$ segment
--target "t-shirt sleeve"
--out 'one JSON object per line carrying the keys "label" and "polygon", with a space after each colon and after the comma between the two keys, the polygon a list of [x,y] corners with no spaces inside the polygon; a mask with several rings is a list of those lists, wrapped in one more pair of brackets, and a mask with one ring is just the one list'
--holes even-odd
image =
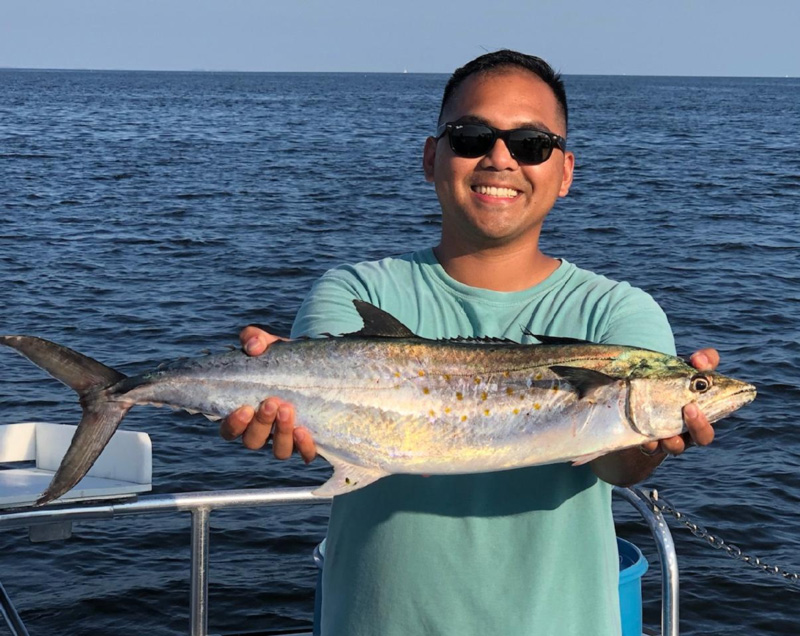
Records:
{"label": "t-shirt sleeve", "polygon": [[354,306],[353,299],[369,300],[367,289],[357,276],[346,268],[337,268],[327,272],[313,284],[296,315],[291,332],[293,338],[304,336],[309,337],[319,337],[326,334],[338,336],[358,331],[363,327],[363,323]]}
{"label": "t-shirt sleeve", "polygon": [[623,297],[616,302],[601,342],[605,344],[615,344],[632,346],[675,355],[675,343],[671,327],[664,311],[648,293],[636,288],[628,287]]}

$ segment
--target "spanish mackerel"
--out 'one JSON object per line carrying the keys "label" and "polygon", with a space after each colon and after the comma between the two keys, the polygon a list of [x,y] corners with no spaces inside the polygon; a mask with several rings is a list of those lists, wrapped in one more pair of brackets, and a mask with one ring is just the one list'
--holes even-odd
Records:
{"label": "spanish mackerel", "polygon": [[633,347],[595,344],[537,336],[543,344],[526,345],[496,340],[431,340],[418,337],[394,317],[367,303],[355,300],[365,328],[348,336],[275,342],[263,356],[251,357],[239,351],[174,362],[131,378],[77,352],[45,340],[28,336],[0,336],[0,343],[13,348],[78,393],[84,414],[65,456],[51,482],[36,504],[42,505],[64,494],[87,473],[130,408],[137,404],[166,405],[220,419],[246,403],[255,408],[265,397],[276,396],[295,405],[298,424],[310,429],[319,453],[334,466],[334,474],[314,493],[323,497],[345,494],[393,473],[435,474],[484,472],[565,461],[581,464],[606,453],[684,432],[681,407],[695,401],[712,423],[755,399],[755,387],[713,372],[699,372],[679,358]]}

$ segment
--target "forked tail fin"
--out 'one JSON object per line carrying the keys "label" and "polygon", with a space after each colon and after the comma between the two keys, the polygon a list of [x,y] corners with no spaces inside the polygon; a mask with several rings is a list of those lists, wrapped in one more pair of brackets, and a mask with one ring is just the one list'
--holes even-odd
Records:
{"label": "forked tail fin", "polygon": [[64,458],[45,492],[40,496],[35,505],[42,505],[61,496],[81,480],[100,454],[132,405],[128,403],[109,400],[106,390],[127,377],[123,374],[73,350],[43,339],[27,336],[0,336],[0,344],[11,347],[52,376],[77,392],[83,411],[83,416]]}

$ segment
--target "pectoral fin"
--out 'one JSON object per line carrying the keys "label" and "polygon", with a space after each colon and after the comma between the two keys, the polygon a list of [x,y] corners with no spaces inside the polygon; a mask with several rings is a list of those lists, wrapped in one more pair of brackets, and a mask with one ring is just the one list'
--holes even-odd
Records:
{"label": "pectoral fin", "polygon": [[575,389],[578,394],[579,400],[587,397],[597,390],[616,383],[617,379],[597,371],[580,367],[560,366],[551,366],[549,369],[562,378],[567,380]]}
{"label": "pectoral fin", "polygon": [[323,451],[323,455],[335,469],[331,478],[311,494],[321,497],[332,497],[349,493],[368,485],[390,474],[382,470],[372,467],[359,466],[337,457]]}

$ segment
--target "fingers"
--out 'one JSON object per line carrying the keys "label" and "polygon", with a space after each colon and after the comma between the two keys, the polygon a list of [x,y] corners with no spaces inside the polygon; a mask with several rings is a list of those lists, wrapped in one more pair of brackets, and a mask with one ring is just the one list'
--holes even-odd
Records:
{"label": "fingers", "polygon": [[273,454],[278,459],[286,459],[290,457],[294,449],[293,433],[295,424],[294,408],[289,403],[280,403],[273,418],[275,425],[273,429]]}
{"label": "fingers", "polygon": [[302,427],[294,428],[293,434],[295,447],[300,454],[305,463],[310,463],[316,456],[316,448],[310,432],[306,429]]}
{"label": "fingers", "polygon": [[261,355],[265,352],[269,345],[276,341],[283,339],[269,333],[252,325],[250,325],[241,330],[239,337],[243,349],[248,355],[255,356]]}
{"label": "fingers", "polygon": [[718,366],[720,359],[719,353],[714,348],[703,348],[692,354],[689,359],[692,366],[701,371],[713,371]]}
{"label": "fingers", "polygon": [[662,450],[664,452],[670,455],[676,456],[681,454],[687,449],[687,443],[685,438],[681,436],[675,436],[673,437],[664,439],[659,441],[659,446]]}
{"label": "fingers", "polygon": [[695,443],[688,434],[682,434],[682,435],[664,439],[659,441],[659,449],[664,453],[674,456],[680,455],[689,448],[696,445]]}
{"label": "fingers", "polygon": [[712,442],[715,436],[714,429],[705,416],[695,403],[690,403],[683,408],[683,418],[688,431],[681,435],[663,439],[656,443],[652,442],[641,445],[641,451],[646,454],[655,455],[658,449],[668,454],[676,456],[682,454],[688,448],[692,446],[707,446]]}
{"label": "fingers", "polygon": [[272,434],[280,401],[276,398],[269,398],[261,403],[255,412],[252,419],[242,434],[242,442],[245,447],[249,449],[256,450],[261,448],[266,444],[269,437]]}
{"label": "fingers", "polygon": [[714,429],[705,416],[695,403],[691,403],[683,407],[683,417],[692,441],[699,446],[705,446],[709,444],[713,441],[715,434]]}
{"label": "fingers", "polygon": [[254,414],[254,410],[249,406],[244,406],[229,414],[220,424],[220,434],[225,440],[230,441],[242,435],[253,418]]}
{"label": "fingers", "polygon": [[296,449],[307,464],[316,457],[316,447],[310,432],[302,427],[296,427],[295,411],[292,405],[277,398],[267,398],[256,411],[249,406],[244,406],[231,413],[220,425],[220,433],[223,438],[229,441],[241,436],[243,445],[249,449],[256,450],[264,447],[271,436],[274,456],[278,459],[288,459]]}

